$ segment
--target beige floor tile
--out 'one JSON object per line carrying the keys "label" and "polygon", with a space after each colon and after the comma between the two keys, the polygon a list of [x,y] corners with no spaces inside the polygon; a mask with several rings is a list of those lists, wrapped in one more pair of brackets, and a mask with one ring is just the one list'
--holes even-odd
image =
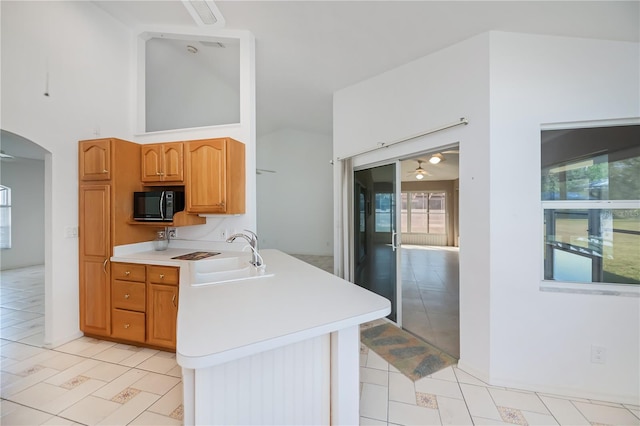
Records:
{"label": "beige floor tile", "polygon": [[60,387],[40,382],[22,391],[11,396],[11,401],[13,401],[26,406],[36,407],[41,408],[48,402],[62,396],[68,391]]}
{"label": "beige floor tile", "polygon": [[457,379],[454,370],[452,366],[449,366],[429,376],[429,377],[433,379],[444,380],[457,383]]}
{"label": "beige floor tile", "polygon": [[176,365],[176,366],[165,374],[175,377],[182,378],[182,367],[181,367],[178,365]]}
{"label": "beige floor tile", "polygon": [[547,414],[543,414],[535,412],[531,412],[523,410],[521,410],[524,417],[529,425],[539,425],[552,426],[560,424],[556,420],[553,415]]}
{"label": "beige floor tile", "polygon": [[597,404],[589,404],[581,402],[574,402],[574,404],[587,420],[593,423],[612,425],[624,425],[628,426],[635,425],[640,425],[640,420],[628,410],[624,408],[611,407]]}
{"label": "beige floor tile", "polygon": [[505,425],[510,426],[514,425],[512,423],[508,423],[501,420],[498,420],[480,417],[473,416],[472,418],[474,426],[475,425],[481,426],[500,425]]}
{"label": "beige floor tile", "polygon": [[130,387],[145,376],[152,373],[141,370],[131,369],[107,384],[92,394],[94,396],[109,400],[126,388]]}
{"label": "beige floor tile", "polygon": [[386,421],[388,412],[388,390],[386,387],[365,383],[363,385],[360,400],[360,415],[372,419]]}
{"label": "beige floor tile", "polygon": [[77,356],[64,353],[60,353],[54,352],[55,356],[43,361],[40,361],[39,364],[59,371],[63,371],[85,360],[84,358]]}
{"label": "beige floor tile", "polygon": [[88,396],[60,413],[61,417],[67,418],[86,425],[95,425],[102,421],[111,414],[121,407],[121,404],[92,396]]}
{"label": "beige floor tile", "polygon": [[3,371],[8,372],[12,374],[23,375],[20,373],[24,372],[37,365],[44,366],[46,361],[52,358],[55,358],[57,354],[52,351],[46,351],[37,354],[33,356],[13,364],[7,368],[3,368],[2,372]]}
{"label": "beige floor tile", "polygon": [[467,410],[466,404],[464,400],[437,396],[438,407],[441,421],[443,425],[456,425],[454,426],[470,425],[474,424]]}
{"label": "beige floor tile", "polygon": [[82,375],[107,382],[109,382],[115,379],[131,369],[128,367],[106,362],[99,362],[97,365],[89,369],[82,373]]}
{"label": "beige floor tile", "polygon": [[8,426],[15,426],[24,425],[28,426],[39,425],[46,422],[53,417],[52,415],[29,407],[20,406],[8,413],[3,412],[0,418],[0,424]]}
{"label": "beige floor tile", "polygon": [[416,391],[426,393],[452,398],[462,399],[462,395],[458,383],[430,378],[426,377],[416,381],[415,386]]}
{"label": "beige floor tile", "polygon": [[385,421],[382,421],[368,418],[364,417],[360,417],[359,425],[362,426],[386,426],[389,424]]}
{"label": "beige floor tile", "polygon": [[122,365],[127,365],[125,366],[135,367],[146,360],[157,354],[160,351],[147,348],[143,348],[143,349],[137,352],[132,353],[126,358],[119,363]]}
{"label": "beige floor tile", "polygon": [[46,382],[58,386],[72,379],[77,376],[81,375],[100,364],[100,361],[89,359],[83,359],[82,361],[63,371],[47,379]]}
{"label": "beige floor tile", "polygon": [[498,421],[502,421],[501,417],[487,388],[478,386],[461,383],[460,385],[463,395],[471,416],[475,422],[475,417],[491,419]]}
{"label": "beige floor tile", "polygon": [[147,411],[138,416],[138,417],[128,425],[132,426],[176,426],[183,425],[181,421],[165,416],[151,412]]}
{"label": "beige floor tile", "polygon": [[416,405],[416,391],[413,380],[412,381],[401,373],[393,373],[389,372],[389,400]]}
{"label": "beige floor tile", "polygon": [[438,410],[393,401],[389,401],[389,415],[388,422],[403,425],[441,425],[440,418]]}
{"label": "beige floor tile", "polygon": [[389,363],[373,351],[371,349],[368,354],[366,366],[368,368],[373,368],[388,371],[389,369]]}
{"label": "beige floor tile", "polygon": [[11,396],[47,379],[55,375],[59,371],[48,368],[44,368],[36,372],[25,377],[16,378],[17,376],[11,378],[5,386],[4,380],[5,374],[2,375],[3,379],[1,394],[1,398],[10,398]]}
{"label": "beige floor tile", "polygon": [[535,393],[496,389],[490,387],[489,392],[497,406],[507,407],[516,409],[523,410],[545,414],[550,414],[548,410],[537,395]]}
{"label": "beige floor tile", "polygon": [[540,397],[543,402],[557,421],[562,425],[586,426],[590,424],[584,416],[580,412],[570,400],[551,397],[550,396],[540,395]]}
{"label": "beige floor tile", "polygon": [[452,367],[459,383],[463,383],[468,384],[480,386],[488,386],[483,381],[456,367]]}
{"label": "beige floor tile", "polygon": [[132,384],[134,388],[160,395],[163,395],[180,382],[180,379],[173,377],[151,372],[144,376],[139,380]]}
{"label": "beige floor tile", "polygon": [[115,346],[107,349],[93,356],[92,358],[103,361],[113,363],[119,363],[135,354],[136,353],[129,350],[119,348]]}
{"label": "beige floor tile", "polygon": [[161,350],[159,353],[153,356],[138,364],[136,368],[151,371],[156,373],[165,374],[175,368],[177,364],[175,358],[168,358],[159,354],[163,353]]}
{"label": "beige floor tile", "polygon": [[389,385],[388,381],[389,372],[387,371],[377,369],[362,367],[360,370],[360,382],[374,384],[387,387]]}
{"label": "beige floor tile", "polygon": [[34,356],[40,353],[46,352],[46,349],[41,348],[15,342],[11,342],[2,346],[2,356],[8,358],[18,360],[23,360]]}
{"label": "beige floor tile", "polygon": [[174,387],[149,408],[148,410],[165,416],[169,416],[179,405],[183,404],[183,391],[182,382]]}
{"label": "beige floor tile", "polygon": [[39,331],[39,332],[32,335],[19,340],[20,344],[21,343],[37,346],[42,346],[44,343],[44,329],[43,331]]}
{"label": "beige floor tile", "polygon": [[90,395],[98,389],[105,385],[105,382],[93,379],[88,379],[75,387],[66,391],[66,392],[57,398],[47,402],[41,406],[43,410],[54,414],[58,414],[72,406]]}
{"label": "beige floor tile", "polygon": [[53,417],[47,421],[41,424],[41,426],[82,426],[81,424],[65,418],[55,416]]}
{"label": "beige floor tile", "polygon": [[125,425],[134,420],[155,402],[159,399],[159,396],[148,392],[139,392],[134,398],[123,404],[117,409],[101,421],[99,424],[106,425]]}

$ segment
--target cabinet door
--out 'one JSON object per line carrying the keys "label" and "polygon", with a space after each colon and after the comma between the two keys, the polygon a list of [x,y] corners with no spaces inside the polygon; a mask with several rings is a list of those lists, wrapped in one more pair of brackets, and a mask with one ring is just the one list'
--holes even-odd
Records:
{"label": "cabinet door", "polygon": [[185,164],[187,173],[185,186],[186,192],[186,209],[188,213],[226,213],[226,144],[224,139],[212,139],[214,140],[196,141],[186,143],[186,159]]}
{"label": "cabinet door", "polygon": [[141,146],[141,180],[144,182],[156,182],[162,180],[162,148],[161,144],[149,144]]}
{"label": "cabinet door", "polygon": [[147,344],[175,349],[176,345],[176,330],[178,299],[178,287],[171,285],[161,285],[148,283],[147,292]]}
{"label": "cabinet door", "polygon": [[184,165],[183,150],[183,143],[179,142],[175,143],[169,143],[163,144],[163,181],[179,182],[183,182],[184,178],[183,165]]}
{"label": "cabinet door", "polygon": [[111,144],[109,139],[103,139],[101,140],[81,141],[79,144],[79,177],[81,181],[107,180],[111,180]]}
{"label": "cabinet door", "polygon": [[110,295],[110,279],[108,267],[104,261],[98,258],[85,258],[80,260],[80,287],[79,291],[80,301],[80,329],[84,332],[88,334],[104,336],[109,336],[111,332],[110,315],[111,310]]}
{"label": "cabinet door", "polygon": [[79,248],[80,260],[79,292],[80,300],[80,329],[86,333],[96,335],[110,335],[110,313],[111,309],[110,286],[110,269],[108,263],[110,256],[110,185],[82,185],[79,191],[79,222],[80,244]]}

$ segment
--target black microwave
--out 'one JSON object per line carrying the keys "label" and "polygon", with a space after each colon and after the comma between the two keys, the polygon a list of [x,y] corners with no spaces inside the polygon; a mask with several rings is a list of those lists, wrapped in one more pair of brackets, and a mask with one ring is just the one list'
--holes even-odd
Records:
{"label": "black microwave", "polygon": [[185,200],[183,191],[149,191],[145,192],[134,192],[133,207],[133,219],[139,221],[165,221],[169,222],[173,220],[174,214],[184,210]]}

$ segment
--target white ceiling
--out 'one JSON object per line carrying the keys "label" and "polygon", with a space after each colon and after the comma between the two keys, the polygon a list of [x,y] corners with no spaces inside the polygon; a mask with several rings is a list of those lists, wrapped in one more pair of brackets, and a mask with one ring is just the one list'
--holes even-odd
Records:
{"label": "white ceiling", "polygon": [[[226,21],[225,28],[250,30],[256,37],[257,132],[259,136],[285,127],[328,135],[332,135],[332,95],[335,91],[384,72],[488,30],[495,30],[615,40],[640,41],[640,1],[634,1],[388,1],[235,1],[215,1]],[[130,27],[145,25],[197,26],[180,0],[102,0],[94,3]]]}
{"label": "white ceiling", "polygon": [[[257,131],[259,135],[287,128],[332,135],[332,95],[335,91],[394,68],[488,30],[495,30],[617,40],[638,41],[640,37],[640,2],[594,1],[281,1],[234,1],[215,1],[226,21],[225,28],[249,30],[256,36]],[[95,1],[95,3],[128,25],[172,25],[197,26],[180,0],[115,1]]]}

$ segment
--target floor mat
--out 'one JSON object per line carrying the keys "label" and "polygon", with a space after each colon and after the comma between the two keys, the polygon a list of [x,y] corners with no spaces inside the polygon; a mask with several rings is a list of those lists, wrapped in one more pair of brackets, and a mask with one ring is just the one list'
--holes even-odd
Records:
{"label": "floor mat", "polygon": [[446,367],[457,363],[456,359],[437,348],[421,340],[392,324],[384,324],[361,330],[361,342],[379,355],[413,381],[432,374]]}

